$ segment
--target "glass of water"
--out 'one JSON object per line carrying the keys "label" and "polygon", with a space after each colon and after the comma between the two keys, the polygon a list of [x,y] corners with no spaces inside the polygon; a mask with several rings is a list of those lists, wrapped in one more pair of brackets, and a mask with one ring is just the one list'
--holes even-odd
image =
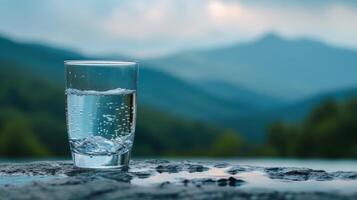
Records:
{"label": "glass of water", "polygon": [[65,61],[66,88],[67,102],[66,108],[67,114],[67,125],[72,156],[75,166],[83,168],[120,168],[128,166],[134,138],[136,119],[136,94],[138,70],[138,65],[134,62],[110,61]]}

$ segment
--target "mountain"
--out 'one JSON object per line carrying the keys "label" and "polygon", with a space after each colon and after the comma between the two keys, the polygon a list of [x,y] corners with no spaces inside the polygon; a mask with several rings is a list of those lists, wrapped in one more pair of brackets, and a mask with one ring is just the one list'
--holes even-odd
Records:
{"label": "mountain", "polygon": [[[65,102],[65,96],[62,87],[50,81],[37,78],[35,75],[20,70],[26,66],[17,64],[10,62],[5,62],[0,60],[1,69],[0,74],[0,155],[2,158],[11,157],[18,157],[49,156],[61,157],[69,155],[69,145],[66,131],[65,112],[64,106]],[[221,152],[225,152],[225,148],[216,147],[223,139],[229,137],[239,142],[239,137],[237,133],[231,131],[190,120],[184,119],[161,112],[156,109],[141,105],[138,110],[138,120],[136,128],[136,134],[134,146],[134,155],[145,156],[176,156],[180,155],[193,156],[204,156],[215,155]],[[236,146],[234,153],[239,153]]]}
{"label": "mountain", "polygon": [[352,99],[357,98],[357,87],[353,87],[349,88],[327,92],[310,97],[291,104],[285,107],[278,109],[281,110],[275,113],[278,113],[280,119],[283,119],[287,121],[299,121],[302,119],[306,118],[307,116],[311,111],[311,110],[320,104],[325,101],[332,100],[339,102],[340,101],[345,101],[349,99]]}
{"label": "mountain", "polygon": [[273,122],[282,121],[293,123],[299,122],[307,118],[309,114],[312,110],[318,106],[323,102],[331,100],[338,102],[342,102],[346,101],[350,99],[357,99],[357,87],[353,87],[340,90],[335,90],[317,95],[292,103],[286,105],[281,107],[258,113],[253,114],[249,116],[240,118],[240,117],[233,119],[227,121],[227,123],[238,128],[248,139],[253,140],[257,142],[263,142],[264,140],[266,130]]}
{"label": "mountain", "polygon": [[[252,141],[263,141],[266,127],[272,122],[279,120],[297,121],[303,119],[312,108],[328,97],[337,98],[348,98],[354,96],[355,90],[344,91],[338,88],[348,82],[353,86],[355,66],[353,67],[355,52],[347,50],[337,49],[309,40],[303,40],[289,41],[273,35],[269,35],[255,42],[237,45],[227,48],[212,50],[188,52],[160,59],[142,62],[139,70],[138,101],[140,106],[153,108],[157,112],[191,120],[205,121],[233,128]],[[63,90],[63,60],[78,59],[88,59],[87,57],[71,51],[48,47],[44,45],[18,43],[4,38],[0,38],[0,61],[17,65],[16,70],[55,85]],[[287,88],[300,87],[305,80],[312,85],[302,92],[311,93],[316,86],[336,84],[328,90],[333,92],[320,92],[308,97],[303,96],[297,100],[282,100],[276,92],[283,93]],[[247,74],[251,75],[246,81],[270,89],[266,91],[257,89],[238,83]],[[342,70],[336,68],[331,59],[340,60],[343,56],[346,60],[340,61],[345,64]],[[285,59],[291,59],[291,67],[284,68],[283,64],[289,62]],[[321,63],[332,67],[327,70],[322,70]],[[329,62],[319,60],[324,55],[330,55],[326,58]],[[235,63],[248,65],[244,69]],[[286,55],[282,57],[277,57],[279,52]],[[314,79],[306,75],[310,73],[314,75]],[[317,56],[315,62],[310,54]],[[331,78],[331,73],[335,71],[335,77]],[[303,64],[306,57],[307,65]],[[311,65],[316,62],[316,68]],[[262,76],[265,71],[267,76]],[[259,59],[253,59],[259,55]],[[294,85],[293,82],[300,83]],[[306,66],[311,68],[309,71]]]}
{"label": "mountain", "polygon": [[187,51],[166,57],[146,61],[164,71],[180,76],[187,80],[211,80],[222,81],[275,97],[292,101],[305,98],[331,90],[340,89],[357,85],[357,79],[355,75],[357,72],[357,51],[350,50],[329,46],[317,41],[306,39],[287,40],[274,34],[269,34],[257,40],[252,42],[238,44],[226,47],[205,50]]}
{"label": "mountain", "polygon": [[84,57],[77,53],[70,51],[62,49],[49,47],[44,45],[25,43],[18,43],[13,41],[6,38],[0,37],[0,60],[9,62],[17,64],[21,70],[32,73],[32,74],[44,79],[58,83],[63,83],[63,76],[64,72],[63,67],[63,61],[73,59],[81,59]]}
{"label": "mountain", "polygon": [[140,82],[143,84],[139,84],[139,97],[144,104],[152,105],[164,111],[169,111],[174,114],[183,115],[194,119],[223,121],[225,119],[238,116],[243,116],[246,114],[253,112],[257,110],[255,106],[249,102],[246,102],[238,100],[235,101],[218,97],[202,90],[194,85],[159,71],[146,68],[142,68],[140,71]]}
{"label": "mountain", "polygon": [[262,109],[270,109],[282,106],[288,103],[277,98],[264,94],[258,93],[260,92],[255,92],[246,88],[237,86],[223,81],[207,80],[202,81],[195,81],[196,85],[204,90],[208,93],[230,100],[244,102],[248,104],[252,104]]}
{"label": "mountain", "polygon": [[[249,102],[239,101],[239,99],[232,100],[219,97],[209,93],[200,88],[195,85],[171,75],[158,70],[153,67],[146,64],[142,64],[140,69],[138,90],[139,98],[139,103],[151,106],[165,112],[199,120],[222,121],[225,119],[244,115],[248,113],[255,112],[257,109],[255,105]],[[63,61],[74,59],[90,59],[85,56],[71,51],[49,47],[43,45],[18,43],[4,38],[0,38],[0,60],[14,63],[18,65],[20,69],[37,77],[58,84],[62,87],[64,78]]]}

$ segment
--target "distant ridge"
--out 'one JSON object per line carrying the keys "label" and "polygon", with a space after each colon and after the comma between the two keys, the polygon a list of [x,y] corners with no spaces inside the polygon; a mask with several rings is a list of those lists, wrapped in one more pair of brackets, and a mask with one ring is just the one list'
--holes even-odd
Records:
{"label": "distant ridge", "polygon": [[0,37],[0,60],[17,63],[17,66],[23,66],[22,69],[23,70],[30,72],[38,77],[59,83],[63,83],[63,73],[64,75],[63,62],[64,60],[73,59],[81,59],[85,57],[69,50],[59,49],[43,45],[26,43],[20,43],[4,38]]}
{"label": "distant ridge", "polygon": [[293,101],[336,89],[341,89],[357,85],[357,77],[353,74],[357,74],[357,51],[329,46],[323,43],[310,39],[303,39],[287,40],[275,34],[269,34],[255,41],[247,43],[242,43],[225,47],[205,50],[192,51],[188,51],[162,58],[146,61],[162,70],[179,76],[188,80],[213,80],[224,81],[232,85],[242,86],[251,90],[278,98]]}
{"label": "distant ridge", "polygon": [[[247,102],[241,102],[237,100],[233,101],[216,96],[205,91],[195,85],[176,77],[142,63],[140,70],[139,89],[139,102],[152,106],[162,111],[198,120],[209,121],[216,121],[219,123],[217,119],[223,119],[245,114],[254,111],[256,106]],[[30,44],[24,44],[12,41],[5,38],[0,38],[0,61],[15,62],[20,69],[28,73],[29,76],[33,76],[50,81],[57,84],[62,87],[64,86],[64,70],[63,61],[75,59],[88,59],[88,57],[71,51],[49,47],[44,45]]]}
{"label": "distant ridge", "polygon": [[344,101],[351,99],[357,99],[357,86],[353,87],[344,89],[331,91],[313,96],[293,103],[287,104],[281,107],[273,109],[269,111],[265,111],[241,118],[232,119],[226,122],[233,124],[241,130],[249,139],[258,141],[262,141],[264,138],[266,129],[271,123],[279,121],[294,122],[299,122],[307,117],[310,112],[318,105],[325,101],[331,100],[339,102]]}
{"label": "distant ridge", "polygon": [[[357,88],[357,53],[353,51],[331,47],[318,42],[305,39],[289,41],[274,35],[269,35],[252,43],[242,44],[219,49],[183,53],[159,59],[145,61],[141,62],[139,85],[139,104],[152,107],[157,110],[184,118],[210,122],[237,129],[249,139],[256,141],[264,140],[265,128],[273,121],[282,119],[292,121],[300,120],[307,115],[313,107],[327,98],[340,99],[356,98]],[[0,37],[0,63],[16,63],[17,68],[30,76],[45,79],[58,86],[63,87],[64,74],[63,61],[73,59],[89,59],[85,56],[65,49],[59,49],[43,45],[19,43]]]}

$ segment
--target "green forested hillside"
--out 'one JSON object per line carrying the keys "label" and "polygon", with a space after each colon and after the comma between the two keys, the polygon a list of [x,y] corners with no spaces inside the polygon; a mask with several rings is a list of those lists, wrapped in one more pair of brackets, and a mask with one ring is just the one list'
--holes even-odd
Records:
{"label": "green forested hillside", "polygon": [[[0,141],[1,145],[0,156],[31,156],[35,155],[39,156],[48,155],[66,155],[68,151],[68,143],[66,139],[64,121],[65,123],[64,112],[64,104],[65,100],[63,90],[48,82],[28,76],[28,72],[20,71],[16,64],[1,62],[0,83],[0,118]],[[38,150],[34,151],[35,146]]]}
{"label": "green forested hillside", "polygon": [[[217,123],[224,123],[224,119],[231,117],[244,115],[252,112],[256,110],[256,105],[245,101],[225,99],[205,91],[195,85],[183,80],[175,76],[165,73],[160,70],[155,70],[152,66],[139,62],[140,69],[139,72],[139,81],[138,86],[140,102],[165,112],[196,120],[216,122]],[[23,43],[17,42],[0,36],[0,61],[16,63],[21,70],[24,70],[32,76],[36,76],[39,78],[62,86],[64,81],[64,74],[63,65],[65,60],[78,59],[82,60],[95,59],[102,59],[99,57],[93,57],[89,58],[83,55],[65,49],[55,48],[43,45]],[[114,59],[118,59],[117,55]]]}
{"label": "green forested hillside", "polygon": [[[65,102],[64,89],[50,82],[31,76],[31,73],[24,71],[16,64],[8,62],[0,62],[1,69],[0,78],[0,157],[7,157],[57,156],[69,156],[69,150],[65,122],[65,117],[64,108]],[[237,133],[219,128],[212,127],[204,124],[182,119],[159,112],[152,108],[144,106],[139,107],[138,121],[134,149],[134,155],[141,156],[174,156],[178,155],[193,156],[204,156],[217,155],[221,156],[238,155],[243,144]],[[232,144],[222,151],[221,143],[228,139]]]}
{"label": "green forested hillside", "polygon": [[[357,125],[357,100],[348,98],[341,100],[331,100],[319,105],[300,123],[295,123],[284,121],[273,123],[268,130],[267,140],[262,142],[260,146],[249,141],[245,141],[236,132],[169,115],[144,105],[139,106],[138,121],[134,149],[134,155],[139,156],[231,156],[250,156],[255,155],[297,157],[325,157],[336,158],[357,156]],[[1,69],[0,78],[0,157],[32,157],[51,156],[60,157],[69,155],[69,150],[66,131],[64,110],[65,98],[63,88],[32,76],[28,73],[18,70],[17,64],[0,62]]]}
{"label": "green forested hillside", "polygon": [[351,99],[343,102],[340,102],[329,100],[316,107],[303,122],[294,124],[283,122],[277,122],[270,127],[265,150],[266,155],[270,155],[292,157],[318,157],[338,158],[345,157],[356,158],[357,154],[357,99]]}
{"label": "green forested hillside", "polygon": [[[200,86],[199,81],[189,82],[155,69],[142,67],[139,73],[139,102],[137,130],[134,145],[134,155],[141,156],[240,156],[255,155],[301,157],[356,157],[356,103],[357,91],[355,87],[340,89],[316,95],[294,103],[282,102],[274,98],[227,84],[221,84],[214,81],[204,87]],[[63,80],[63,60],[70,59],[84,59],[81,55],[68,51],[38,45],[17,43],[0,38],[0,88],[0,157],[64,156],[68,156],[69,152],[65,122],[65,100]],[[235,128],[239,133],[207,124],[213,122]],[[329,103],[321,105],[326,99],[332,99]],[[202,123],[194,120],[207,121]]]}

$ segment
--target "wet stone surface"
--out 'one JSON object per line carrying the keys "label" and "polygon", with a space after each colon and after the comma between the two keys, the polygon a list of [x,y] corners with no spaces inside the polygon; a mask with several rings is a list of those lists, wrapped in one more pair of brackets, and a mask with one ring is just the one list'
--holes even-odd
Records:
{"label": "wet stone surface", "polygon": [[0,163],[0,199],[124,199],[357,199],[357,172],[328,172],[321,170],[315,170],[303,168],[285,168],[281,167],[267,168],[255,166],[232,165],[228,163],[156,160],[140,160],[131,162],[130,169],[125,171],[115,170],[92,170],[75,168],[70,161],[56,161],[24,163],[20,164],[10,163]]}

